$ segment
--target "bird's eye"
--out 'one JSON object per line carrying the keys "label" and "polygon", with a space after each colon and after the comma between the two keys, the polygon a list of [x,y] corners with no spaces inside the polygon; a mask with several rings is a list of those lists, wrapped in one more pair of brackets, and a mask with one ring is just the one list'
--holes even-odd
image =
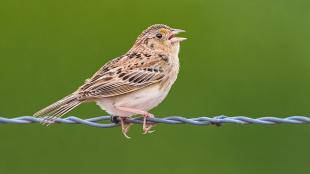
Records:
{"label": "bird's eye", "polygon": [[162,38],[162,34],[158,33],[157,35],[156,33],[156,37],[160,39]]}

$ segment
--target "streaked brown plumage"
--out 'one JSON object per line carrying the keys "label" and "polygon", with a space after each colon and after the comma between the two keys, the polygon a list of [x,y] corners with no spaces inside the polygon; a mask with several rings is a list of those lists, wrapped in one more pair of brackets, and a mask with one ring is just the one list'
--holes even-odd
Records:
{"label": "streaked brown plumage", "polygon": [[[54,122],[58,118],[70,111],[82,103],[94,101],[103,109],[113,116],[119,116],[121,119],[123,133],[127,137],[127,132],[129,127],[125,125],[124,118],[137,114],[141,114],[146,118],[152,116],[148,111],[158,105],[166,96],[177,77],[179,69],[179,61],[178,57],[179,47],[179,43],[186,39],[174,36],[184,30],[174,29],[162,24],[154,24],[140,34],[132,48],[124,55],[110,61],[101,68],[77,90],[68,96],[34,114],[36,116],[44,117],[44,122],[49,124]],[[144,132],[149,133],[151,127],[144,121]]]}

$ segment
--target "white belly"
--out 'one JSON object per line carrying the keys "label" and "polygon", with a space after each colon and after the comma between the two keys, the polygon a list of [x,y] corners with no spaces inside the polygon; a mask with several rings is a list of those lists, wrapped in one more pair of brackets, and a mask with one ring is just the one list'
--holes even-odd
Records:
{"label": "white belly", "polygon": [[171,87],[177,78],[179,67],[178,55],[176,52],[176,56],[172,57],[172,61],[174,62],[174,65],[169,73],[170,75],[164,86],[160,86],[160,83],[154,84],[139,90],[126,94],[113,97],[103,98],[97,101],[97,105],[98,105],[104,110],[113,116],[121,116],[126,117],[130,116],[135,115],[134,113],[126,112],[116,109],[119,107],[124,107],[128,108],[141,110],[148,111],[152,109],[161,103],[165,98],[170,90]]}
{"label": "white belly", "polygon": [[160,85],[159,84],[155,84],[131,93],[114,97],[100,99],[97,103],[102,109],[107,111],[110,114],[114,116],[130,116],[135,114],[127,112],[126,112],[118,110],[117,107],[124,107],[142,110],[144,111],[148,111],[152,109],[161,103],[167,95],[169,91],[171,86],[170,85],[168,90],[166,90],[160,89]]}

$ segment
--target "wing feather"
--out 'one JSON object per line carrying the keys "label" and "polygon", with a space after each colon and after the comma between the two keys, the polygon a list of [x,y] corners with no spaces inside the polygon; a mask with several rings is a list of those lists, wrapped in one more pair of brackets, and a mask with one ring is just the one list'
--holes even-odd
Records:
{"label": "wing feather", "polygon": [[91,79],[87,80],[85,84],[79,89],[80,99],[83,100],[100,97],[107,97],[116,96],[124,94],[138,90],[152,84],[159,83],[165,76],[164,70],[160,70],[162,64],[165,63],[160,57],[154,55],[146,58],[153,60],[147,64],[145,59],[141,58],[132,60],[132,57],[128,56],[124,56],[120,59],[114,59],[118,61],[112,61],[107,64],[100,69]]}

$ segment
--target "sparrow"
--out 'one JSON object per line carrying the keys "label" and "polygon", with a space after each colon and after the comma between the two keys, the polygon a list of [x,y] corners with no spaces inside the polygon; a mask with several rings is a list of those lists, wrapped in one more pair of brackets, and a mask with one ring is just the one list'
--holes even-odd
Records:
{"label": "sparrow", "polygon": [[42,118],[42,123],[48,125],[54,123],[57,119],[83,103],[94,102],[103,110],[109,114],[118,118],[121,125],[122,131],[125,137],[130,138],[127,134],[131,124],[126,123],[126,119],[135,115],[139,115],[143,116],[143,130],[144,134],[151,133],[152,124],[147,123],[147,118],[154,117],[149,111],[160,104],[166,97],[177,78],[179,71],[179,55],[180,43],[187,38],[176,37],[177,34],[186,31],[179,29],[175,29],[163,24],[154,24],[146,29],[140,34],[131,48],[127,53],[111,60],[104,65],[90,78],[74,92],[60,100],[35,113],[34,116]]}

